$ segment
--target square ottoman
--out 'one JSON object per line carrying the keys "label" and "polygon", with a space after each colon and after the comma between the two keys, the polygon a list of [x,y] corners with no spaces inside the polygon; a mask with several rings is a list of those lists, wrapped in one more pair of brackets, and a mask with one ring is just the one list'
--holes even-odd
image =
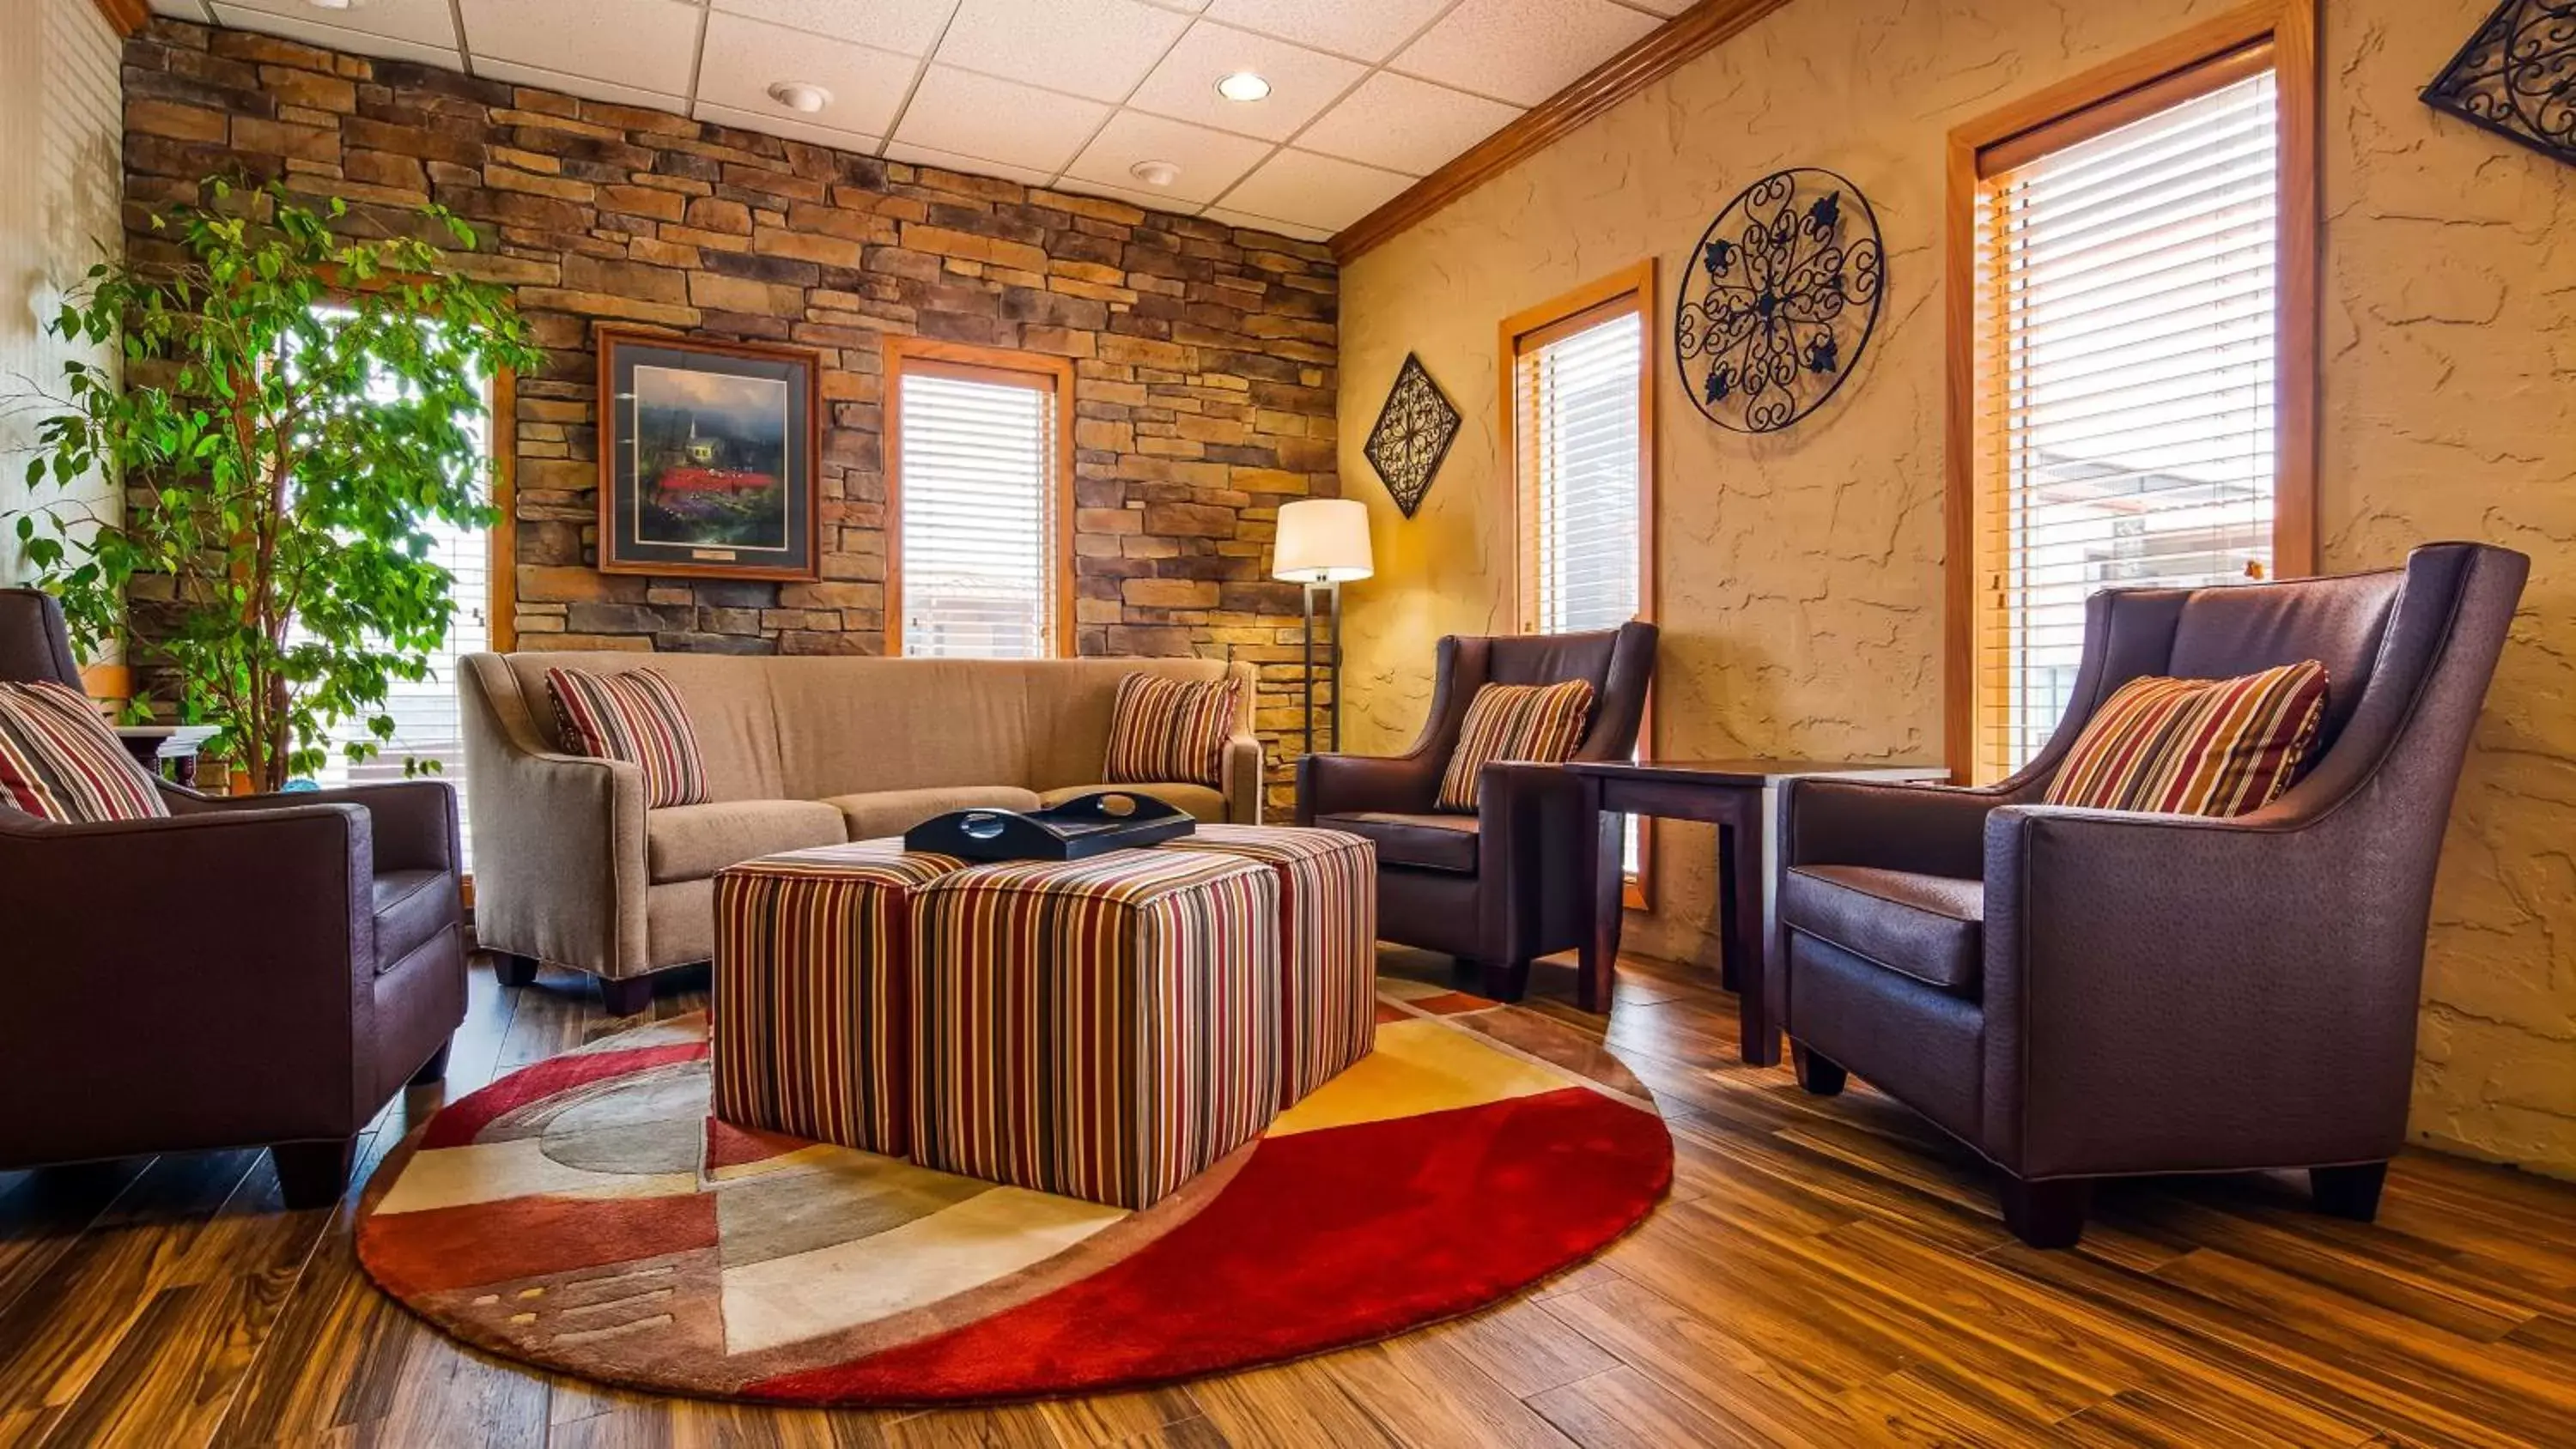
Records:
{"label": "square ottoman", "polygon": [[1376,868],[1373,842],[1352,833],[1310,828],[1201,824],[1194,833],[1161,848],[1233,855],[1269,866],[1278,877],[1281,972],[1281,1110],[1285,1110],[1373,1050],[1376,1019]]}
{"label": "square ottoman", "polygon": [[965,866],[952,856],[907,853],[899,840],[878,840],[783,853],[728,867],[715,883],[716,942],[710,1027],[714,1116],[731,1123],[896,1156],[908,1154],[912,1119],[912,922],[914,897],[924,886]]}
{"label": "square ottoman", "polygon": [[914,1160],[927,1167],[1127,1208],[1146,1208],[1258,1133],[1275,1114],[1279,1088],[1278,881],[1273,869],[1236,856],[1144,849],[1073,862],[986,864],[939,876],[915,894]]}

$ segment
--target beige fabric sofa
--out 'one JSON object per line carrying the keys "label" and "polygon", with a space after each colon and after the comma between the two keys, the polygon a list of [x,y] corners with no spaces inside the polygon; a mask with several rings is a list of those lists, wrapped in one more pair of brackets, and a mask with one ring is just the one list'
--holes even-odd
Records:
{"label": "beige fabric sofa", "polygon": [[[1036,808],[1098,787],[1117,684],[1131,672],[1209,681],[1232,673],[1241,681],[1242,710],[1223,762],[1222,789],[1184,783],[1131,785],[1211,821],[1257,822],[1262,788],[1262,751],[1252,729],[1254,682],[1251,666],[1198,659],[1007,661],[722,656],[601,651],[469,655],[460,674],[477,936],[485,949],[577,968],[615,982],[713,955],[713,875],[730,864],[778,851],[899,833],[927,817],[965,807]],[[711,803],[648,810],[638,767],[566,754],[543,676],[556,666],[606,673],[647,666],[663,671],[687,707],[704,759]]]}

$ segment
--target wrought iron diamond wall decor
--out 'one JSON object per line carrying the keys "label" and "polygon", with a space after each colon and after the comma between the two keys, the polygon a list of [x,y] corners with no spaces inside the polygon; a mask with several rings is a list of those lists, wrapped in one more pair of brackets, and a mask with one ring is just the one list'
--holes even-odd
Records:
{"label": "wrought iron diamond wall decor", "polygon": [[2576,0],[2504,0],[2421,96],[2426,102],[2565,162],[2576,163]]}
{"label": "wrought iron diamond wall decor", "polygon": [[1776,431],[1807,415],[1833,394],[1856,366],[1875,326],[1884,285],[1884,256],[1874,213],[1855,185],[1831,171],[1795,167],[1765,177],[1736,197],[1703,234],[1684,276],[1675,317],[1675,358],[1686,388],[1703,414],[1722,427],[1749,434]]}
{"label": "wrought iron diamond wall decor", "polygon": [[1462,417],[1413,354],[1407,355],[1363,450],[1407,519],[1415,514],[1459,428]]}

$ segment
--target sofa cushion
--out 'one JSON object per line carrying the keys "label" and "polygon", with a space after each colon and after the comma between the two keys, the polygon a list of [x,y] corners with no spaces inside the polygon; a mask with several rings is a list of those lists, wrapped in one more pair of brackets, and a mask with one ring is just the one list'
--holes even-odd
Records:
{"label": "sofa cushion", "polygon": [[444,929],[461,921],[461,901],[457,879],[445,870],[418,869],[379,872],[371,882],[371,908],[376,934],[375,970],[385,972]]}
{"label": "sofa cushion", "polygon": [[1101,775],[1106,783],[1178,781],[1213,787],[1221,786],[1224,752],[1239,712],[1239,683],[1231,677],[1201,683],[1139,673],[1122,680],[1116,697]]}
{"label": "sofa cushion", "polygon": [[995,808],[1019,811],[1036,809],[1041,801],[1033,791],[1013,786],[951,786],[856,793],[835,796],[821,802],[839,812],[844,819],[849,840],[867,840],[900,835],[922,821],[953,811],[975,808]]}
{"label": "sofa cushion", "polygon": [[1784,926],[1818,938],[1900,974],[1963,997],[1975,998],[1981,982],[1983,889],[1981,881],[1856,866],[1814,865],[1793,867],[1783,878],[1778,909]]}
{"label": "sofa cushion", "polygon": [[1375,843],[1379,864],[1473,874],[1478,870],[1479,818],[1471,815],[1382,812],[1355,812],[1317,816],[1315,826],[1360,835]]}
{"label": "sofa cushion", "polygon": [[1472,699],[1461,724],[1459,736],[1441,780],[1435,804],[1442,811],[1469,812],[1477,809],[1482,766],[1499,761],[1524,761],[1551,764],[1569,760],[1586,733],[1596,693],[1588,680],[1576,679],[1548,685],[1482,685]]}
{"label": "sofa cushion", "polygon": [[51,679],[28,682],[0,682],[0,801],[39,818],[66,823],[96,823],[164,817],[170,813],[153,780],[131,756],[88,698],[76,689]]}
{"label": "sofa cushion", "polygon": [[1120,783],[1114,786],[1095,784],[1068,786],[1041,792],[1039,798],[1042,807],[1051,807],[1077,797],[1113,789],[1152,797],[1186,811],[1201,822],[1220,823],[1226,820],[1226,800],[1217,790],[1198,784],[1163,782]]}
{"label": "sofa cushion", "polygon": [[648,879],[655,884],[708,878],[729,865],[779,851],[843,842],[848,838],[842,812],[826,802],[771,800],[727,802],[671,807],[648,811],[646,821]]}
{"label": "sofa cushion", "polygon": [[2126,682],[2092,714],[2047,787],[2048,804],[2234,817],[2264,807],[2290,786],[2316,738],[2329,690],[2324,665],[2307,661],[2230,679],[2135,678]]}
{"label": "sofa cushion", "polygon": [[697,805],[710,798],[706,772],[689,715],[668,680],[657,669],[643,668],[605,675],[574,669],[551,669],[545,679],[568,745],[581,755],[636,764],[643,773],[648,807]]}

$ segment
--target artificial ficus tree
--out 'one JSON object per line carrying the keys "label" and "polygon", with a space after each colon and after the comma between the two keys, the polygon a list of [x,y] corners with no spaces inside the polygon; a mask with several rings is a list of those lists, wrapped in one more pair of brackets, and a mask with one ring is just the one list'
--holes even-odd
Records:
{"label": "artificial ficus tree", "polygon": [[127,634],[131,608],[149,614],[138,641],[175,668],[183,719],[219,727],[210,746],[267,791],[323,764],[339,721],[364,720],[369,740],[344,746],[353,762],[373,755],[395,730],[386,706],[391,683],[422,680],[453,616],[452,576],[431,557],[433,524],[488,524],[493,477],[476,435],[496,370],[531,368],[541,357],[504,289],[454,274],[433,236],[463,251],[477,245],[472,229],[441,207],[420,209],[411,235],[356,237],[345,202],[308,208],[276,186],[242,193],[209,181],[204,205],[180,205],[151,219],[153,234],[173,244],[93,267],[48,326],[58,336],[119,345],[124,376],[86,361],[67,361],[28,474],[31,488],[100,471],[123,484],[124,517],[107,521],[64,509],[20,516],[15,527],[44,587],[57,594],[86,653]]}

